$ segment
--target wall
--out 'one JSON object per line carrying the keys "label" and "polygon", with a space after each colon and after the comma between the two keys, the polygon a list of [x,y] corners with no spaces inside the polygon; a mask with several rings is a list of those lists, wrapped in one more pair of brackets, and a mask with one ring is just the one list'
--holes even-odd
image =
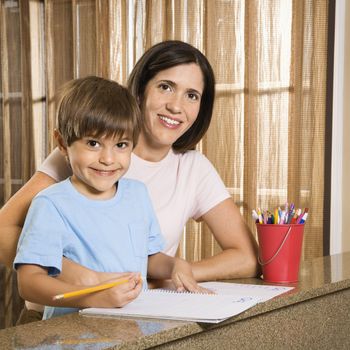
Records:
{"label": "wall", "polygon": [[344,67],[344,102],[343,137],[343,216],[342,229],[343,227],[342,247],[342,251],[350,251],[350,234],[348,226],[349,224],[348,220],[350,212],[350,140],[350,2],[345,0],[345,34]]}

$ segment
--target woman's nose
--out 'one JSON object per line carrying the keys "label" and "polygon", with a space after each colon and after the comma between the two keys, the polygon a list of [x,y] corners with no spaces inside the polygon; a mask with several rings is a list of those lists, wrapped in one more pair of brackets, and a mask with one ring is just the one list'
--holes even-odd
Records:
{"label": "woman's nose", "polygon": [[171,96],[167,102],[166,107],[171,113],[176,114],[181,113],[182,109],[182,104],[181,97],[176,94],[175,94]]}

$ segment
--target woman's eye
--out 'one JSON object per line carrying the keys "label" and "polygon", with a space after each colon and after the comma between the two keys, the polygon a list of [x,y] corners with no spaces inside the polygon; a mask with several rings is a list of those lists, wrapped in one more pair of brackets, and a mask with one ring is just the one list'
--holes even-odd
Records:
{"label": "woman's eye", "polygon": [[200,98],[198,94],[194,93],[189,93],[188,96],[189,99],[195,101],[199,100],[199,98]]}
{"label": "woman's eye", "polygon": [[88,146],[95,148],[99,146],[99,142],[95,140],[88,140],[87,142]]}
{"label": "woman's eye", "polygon": [[167,84],[163,83],[159,85],[159,87],[160,89],[166,91],[168,91],[172,88]]}

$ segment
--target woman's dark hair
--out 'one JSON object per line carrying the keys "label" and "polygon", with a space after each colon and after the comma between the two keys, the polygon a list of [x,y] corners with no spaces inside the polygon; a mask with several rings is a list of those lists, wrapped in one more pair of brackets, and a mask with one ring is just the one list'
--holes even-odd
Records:
{"label": "woman's dark hair", "polygon": [[186,131],[172,146],[176,152],[184,152],[194,148],[204,135],[209,127],[212,115],[215,92],[215,77],[211,66],[206,57],[196,48],[184,42],[183,41],[166,41],[156,44],[144,53],[135,66],[128,79],[128,87],[130,91],[138,100],[140,105],[142,105],[145,91],[147,83],[152,79],[161,71],[180,65],[194,63],[200,67],[203,75],[204,85],[199,112],[196,120],[189,130]]}

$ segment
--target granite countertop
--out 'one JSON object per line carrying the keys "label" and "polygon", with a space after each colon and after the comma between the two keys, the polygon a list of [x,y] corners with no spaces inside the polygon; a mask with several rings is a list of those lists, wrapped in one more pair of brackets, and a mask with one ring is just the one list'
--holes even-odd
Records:
{"label": "granite countertop", "polygon": [[[289,292],[263,303],[261,303],[246,311],[219,324],[202,324],[191,322],[141,319],[102,318],[82,316],[73,314],[53,319],[5,329],[0,331],[0,344],[2,349],[90,349],[142,349],[161,344],[230,323],[245,319],[274,310],[298,303],[306,300],[350,288],[350,252],[319,258],[302,262],[300,270],[300,282],[286,285],[296,287]],[[267,284],[261,280],[253,278],[249,279],[242,279],[231,281],[234,283]]]}

